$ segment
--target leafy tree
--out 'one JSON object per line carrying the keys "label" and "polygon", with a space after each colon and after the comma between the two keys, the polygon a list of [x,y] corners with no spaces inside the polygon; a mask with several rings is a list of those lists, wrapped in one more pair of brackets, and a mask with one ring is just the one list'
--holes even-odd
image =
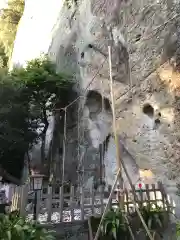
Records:
{"label": "leafy tree", "polygon": [[24,158],[25,152],[27,152],[30,144],[33,143],[37,136],[36,129],[33,129],[30,123],[31,118],[28,104],[28,100],[29,96],[27,94],[26,88],[23,84],[19,82],[15,82],[11,76],[7,75],[5,76],[1,76],[0,83],[0,163],[3,168],[8,170],[8,172],[14,176],[19,179],[21,178],[21,172],[23,168],[24,164]]}
{"label": "leafy tree", "polygon": [[0,44],[0,68],[6,67],[7,66],[8,58],[5,53],[5,50],[2,44]]}
{"label": "leafy tree", "polygon": [[69,101],[72,94],[73,81],[69,76],[62,74],[57,74],[54,66],[45,55],[38,59],[28,62],[26,68],[15,69],[11,72],[0,77],[0,164],[11,174],[19,179],[21,176],[22,169],[24,165],[24,155],[33,144],[41,138],[42,144],[42,163],[43,165],[45,154],[45,141],[47,129],[49,124],[48,119],[49,115],[53,114],[53,110],[60,107],[64,107]]}
{"label": "leafy tree", "polygon": [[63,74],[57,74],[56,72],[55,65],[49,60],[47,56],[41,56],[40,58],[30,61],[25,68],[20,69],[16,69],[12,74],[13,78],[17,78],[21,80],[26,86],[28,90],[28,95],[30,99],[29,102],[29,106],[31,110],[33,117],[33,123],[37,129],[41,130],[39,136],[41,138],[42,144],[41,152],[42,162],[44,162],[45,154],[44,156],[45,148],[45,139],[47,130],[49,125],[48,118],[52,113],[52,109],[56,109],[58,107],[64,107],[69,102],[72,91],[73,82],[70,76]]}
{"label": "leafy tree", "polygon": [[6,8],[1,11],[0,18],[0,57],[4,60],[0,60],[4,63],[3,64],[7,63],[7,57],[8,59],[11,57],[13,46],[14,40],[15,38],[18,25],[24,10],[24,0],[9,0],[7,8]]}

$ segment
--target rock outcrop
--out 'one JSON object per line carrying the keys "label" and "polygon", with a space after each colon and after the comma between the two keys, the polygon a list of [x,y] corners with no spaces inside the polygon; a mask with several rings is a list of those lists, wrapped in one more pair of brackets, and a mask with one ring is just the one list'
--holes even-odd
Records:
{"label": "rock outcrop", "polygon": [[[64,1],[54,0],[38,1],[26,0],[25,10],[18,30],[12,57],[12,66],[19,65],[24,65],[26,61],[39,56],[42,52],[47,53],[56,64],[58,71],[67,71],[76,79],[79,95],[92,96],[92,91],[104,97],[107,105],[111,102],[110,97],[108,51],[108,44],[112,49],[112,70],[113,74],[118,134],[124,136],[125,145],[141,169],[151,169],[157,180],[161,180],[165,185],[170,193],[175,198],[175,184],[180,181],[179,176],[180,167],[179,154],[180,137],[179,124],[179,98],[180,74],[178,70],[179,61],[180,33],[179,24],[180,0],[143,0],[136,1],[130,0],[122,1],[94,0]],[[80,109],[84,109],[83,124],[81,124],[81,143],[82,149],[79,157],[85,150],[87,168],[98,162],[99,145],[103,142],[111,131],[111,122],[112,116],[110,108],[102,108],[102,97],[93,100],[90,96],[89,102],[82,98],[80,102]],[[105,159],[114,166],[115,158],[113,138],[109,142]],[[72,153],[77,145],[77,139],[71,139]],[[77,161],[78,154],[66,161]],[[71,135],[72,128],[67,134]],[[106,181],[109,181],[107,176]]]}

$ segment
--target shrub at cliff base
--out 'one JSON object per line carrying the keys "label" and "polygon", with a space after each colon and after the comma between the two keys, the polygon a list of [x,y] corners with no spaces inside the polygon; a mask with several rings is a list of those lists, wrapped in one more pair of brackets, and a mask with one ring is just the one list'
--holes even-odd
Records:
{"label": "shrub at cliff base", "polygon": [[14,213],[10,213],[9,215],[0,215],[0,240],[54,240],[53,232],[47,230],[41,226],[36,223],[27,221],[23,218]]}

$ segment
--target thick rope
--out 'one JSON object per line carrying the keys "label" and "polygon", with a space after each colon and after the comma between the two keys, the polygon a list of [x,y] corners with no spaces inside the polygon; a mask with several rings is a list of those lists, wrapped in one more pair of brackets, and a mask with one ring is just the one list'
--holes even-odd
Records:
{"label": "thick rope", "polygon": [[[99,73],[102,68],[103,68],[104,64],[107,60],[107,56],[101,65],[100,68],[99,67],[97,71],[91,80],[88,85],[85,89],[83,93],[85,94],[89,88],[90,86],[94,81],[96,77]],[[57,109],[54,110],[59,110],[64,109],[69,107],[75,103],[81,98],[83,97],[84,99],[84,95],[82,96],[83,95],[79,96],[63,108]]]}

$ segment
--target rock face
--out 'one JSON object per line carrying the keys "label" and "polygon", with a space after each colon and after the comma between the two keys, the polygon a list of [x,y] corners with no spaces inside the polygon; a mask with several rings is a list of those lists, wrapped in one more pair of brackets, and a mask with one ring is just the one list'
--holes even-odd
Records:
{"label": "rock face", "polygon": [[[170,195],[176,200],[175,193],[176,189],[175,184],[179,182],[180,163],[179,158],[180,135],[179,126],[180,96],[179,92],[180,82],[180,75],[178,71],[180,39],[179,18],[180,0],[143,0],[135,1],[131,0],[121,1],[96,0],[62,1],[56,0],[38,1],[26,0],[25,11],[18,30],[12,57],[12,65],[24,65],[26,61],[39,56],[42,52],[47,53],[56,64],[58,71],[67,71],[72,74],[77,81],[77,88],[80,95],[87,96],[79,101],[80,107],[83,117],[79,129],[78,145],[80,149],[76,156],[72,156],[68,161],[80,161],[83,154],[86,168],[96,166],[98,162],[99,145],[103,142],[111,131],[112,114],[109,105],[111,101],[110,96],[108,52],[108,44],[112,48],[112,72],[114,83],[114,89],[116,113],[118,132],[123,137],[125,145],[141,169],[151,169],[157,180],[163,181]],[[105,162],[106,182],[112,184],[112,173],[116,167],[108,168],[115,165],[115,150],[113,138],[107,144],[107,151],[105,155]],[[72,139],[71,144],[73,144],[72,151],[77,145],[77,141]],[[127,166],[131,166],[133,162],[129,162]],[[68,133],[71,137],[72,128]]]}

